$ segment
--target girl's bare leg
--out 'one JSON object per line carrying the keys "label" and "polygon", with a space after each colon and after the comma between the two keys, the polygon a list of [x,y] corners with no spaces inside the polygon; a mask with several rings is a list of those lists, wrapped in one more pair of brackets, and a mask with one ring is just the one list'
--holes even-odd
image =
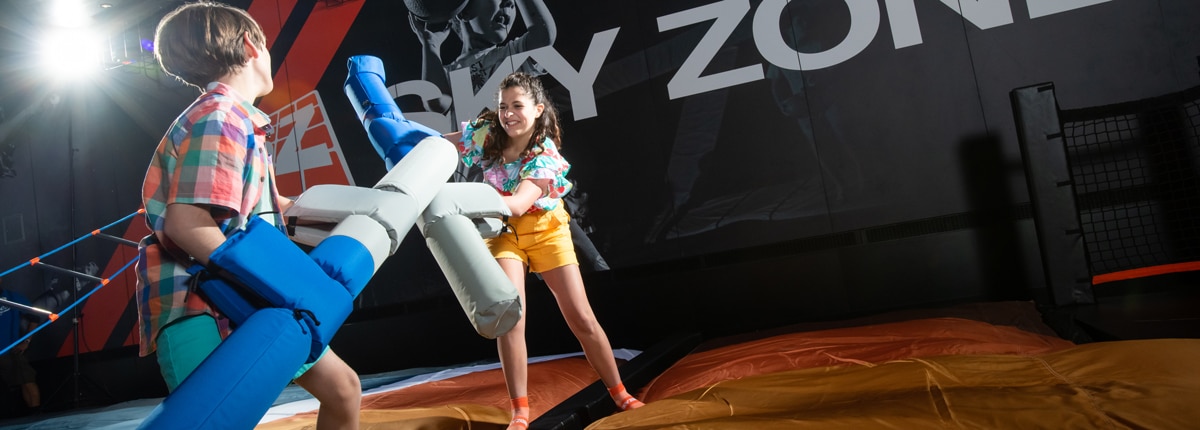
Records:
{"label": "girl's bare leg", "polygon": [[[511,259],[496,259],[498,263],[518,291],[523,310],[521,318],[508,333],[497,338],[498,351],[502,369],[510,398],[513,402],[513,422],[509,425],[509,430],[520,430],[529,424],[529,409],[527,401],[528,358],[525,336],[525,323],[528,310],[525,291],[525,264],[519,260]],[[524,406],[520,405],[518,399],[525,398]],[[517,420],[524,419],[523,423]]]}

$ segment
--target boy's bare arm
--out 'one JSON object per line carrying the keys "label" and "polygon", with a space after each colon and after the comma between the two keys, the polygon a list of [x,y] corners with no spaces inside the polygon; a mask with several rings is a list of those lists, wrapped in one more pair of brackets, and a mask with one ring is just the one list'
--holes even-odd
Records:
{"label": "boy's bare arm", "polygon": [[277,209],[280,214],[284,214],[294,205],[295,201],[294,199],[288,197],[282,196],[278,196],[277,203]]}
{"label": "boy's bare arm", "polygon": [[207,208],[188,204],[175,203],[168,206],[164,215],[164,231],[167,237],[194,258],[202,264],[208,264],[209,255],[226,240]]}

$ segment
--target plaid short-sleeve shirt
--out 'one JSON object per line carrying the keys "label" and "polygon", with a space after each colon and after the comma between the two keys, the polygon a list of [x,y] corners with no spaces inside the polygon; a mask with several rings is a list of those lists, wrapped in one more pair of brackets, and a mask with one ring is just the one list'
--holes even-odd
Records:
{"label": "plaid short-sleeve shirt", "polygon": [[250,218],[262,216],[277,226],[283,223],[277,211],[279,194],[276,188],[270,151],[266,144],[266,132],[269,128],[269,117],[224,83],[214,83],[177,118],[160,142],[148,167],[142,191],[146,220],[153,233],[142,240],[139,247],[140,259],[137,264],[138,286],[137,292],[140,344],[140,354],[145,357],[156,350],[156,336],[163,327],[182,317],[216,313],[203,299],[189,291],[189,275],[186,270],[192,264],[185,252],[167,238],[164,232],[166,207],[170,204],[189,204],[207,207],[227,236],[246,226]]}

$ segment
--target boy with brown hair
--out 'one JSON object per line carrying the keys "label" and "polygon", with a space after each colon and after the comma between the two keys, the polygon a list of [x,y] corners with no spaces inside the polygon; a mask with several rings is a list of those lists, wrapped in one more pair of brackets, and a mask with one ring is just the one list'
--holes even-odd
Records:
{"label": "boy with brown hair", "polygon": [[[283,229],[282,213],[294,202],[278,193],[269,149],[265,143],[270,130],[269,117],[251,103],[257,98],[269,94],[273,87],[270,56],[262,29],[246,11],[216,2],[187,3],[164,16],[156,29],[154,53],[164,71],[203,92],[174,122],[157,148],[148,169],[142,190],[147,223],[153,233],[142,240],[137,270],[139,284],[137,292],[141,355],[156,354],[162,375],[172,392],[232,331],[207,300],[188,288],[193,279],[186,269],[195,264],[207,265],[209,256],[230,235],[246,227],[256,217]],[[362,385],[356,373],[328,347],[311,367],[300,368],[294,381],[320,401],[317,428],[358,428]]]}

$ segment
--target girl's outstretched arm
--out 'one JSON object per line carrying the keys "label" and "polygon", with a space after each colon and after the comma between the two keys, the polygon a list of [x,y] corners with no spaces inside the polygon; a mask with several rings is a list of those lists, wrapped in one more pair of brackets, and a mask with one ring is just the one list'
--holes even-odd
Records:
{"label": "girl's outstretched arm", "polygon": [[505,202],[513,216],[519,216],[524,214],[533,204],[538,199],[548,194],[552,181],[551,179],[525,179],[520,182],[511,196],[503,196],[502,199]]}

